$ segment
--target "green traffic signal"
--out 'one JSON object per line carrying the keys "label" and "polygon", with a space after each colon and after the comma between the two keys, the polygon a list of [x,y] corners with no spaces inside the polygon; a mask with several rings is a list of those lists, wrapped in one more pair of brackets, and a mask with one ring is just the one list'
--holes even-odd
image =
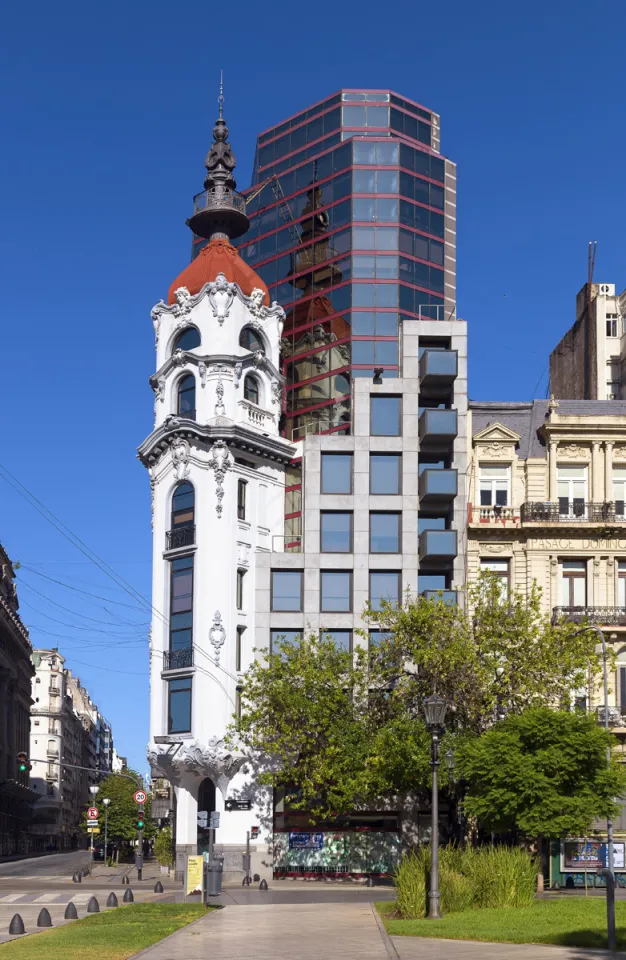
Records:
{"label": "green traffic signal", "polygon": [[142,819],[138,819],[137,824],[137,828],[139,829],[143,829],[144,825],[144,820]]}
{"label": "green traffic signal", "polygon": [[18,767],[18,771],[21,773],[25,772],[29,769],[28,760],[26,753],[21,752],[17,754]]}

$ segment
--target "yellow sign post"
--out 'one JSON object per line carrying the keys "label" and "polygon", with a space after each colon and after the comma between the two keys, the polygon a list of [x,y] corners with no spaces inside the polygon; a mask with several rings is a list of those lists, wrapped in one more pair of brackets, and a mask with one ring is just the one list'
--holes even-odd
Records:
{"label": "yellow sign post", "polygon": [[203,872],[203,856],[187,856],[186,884],[186,896],[196,892],[202,892]]}
{"label": "yellow sign post", "polygon": [[100,834],[100,828],[98,828],[88,827],[87,829],[90,834],[96,835]]}

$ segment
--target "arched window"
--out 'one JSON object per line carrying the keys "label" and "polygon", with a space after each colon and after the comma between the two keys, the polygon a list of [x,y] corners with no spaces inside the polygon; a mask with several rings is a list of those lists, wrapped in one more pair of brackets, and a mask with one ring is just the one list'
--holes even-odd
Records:
{"label": "arched window", "polygon": [[176,487],[172,496],[170,529],[167,534],[167,549],[174,549],[195,544],[195,493],[193,485],[186,480]]}
{"label": "arched window", "polygon": [[258,405],[259,403],[259,384],[257,378],[249,374],[245,379],[244,384],[244,399]]}
{"label": "arched window", "polygon": [[238,344],[251,352],[259,351],[265,353],[265,346],[260,336],[250,327],[244,327],[241,332]]}
{"label": "arched window", "polygon": [[178,384],[178,395],[177,412],[179,416],[194,420],[196,419],[195,400],[195,377],[190,374],[183,377]]}
{"label": "arched window", "polygon": [[199,331],[196,327],[188,327],[181,332],[176,338],[173,345],[172,352],[174,352],[178,349],[185,350],[191,350],[201,345],[201,339]]}

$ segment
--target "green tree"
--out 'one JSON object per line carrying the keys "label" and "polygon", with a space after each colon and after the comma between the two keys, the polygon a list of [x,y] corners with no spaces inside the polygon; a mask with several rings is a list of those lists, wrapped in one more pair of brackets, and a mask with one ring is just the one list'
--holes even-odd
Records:
{"label": "green tree", "polygon": [[626,775],[622,765],[614,760],[607,766],[606,746],[614,744],[614,737],[598,724],[593,715],[553,710],[539,706],[508,717],[474,740],[466,742],[459,751],[460,768],[469,785],[464,809],[485,827],[496,832],[517,831],[528,837],[546,836],[556,838],[569,835],[586,835],[594,819],[617,815],[621,805],[614,800],[626,790]]}
{"label": "green tree", "polygon": [[[112,842],[127,842],[137,839],[137,815],[139,806],[132,798],[138,786],[130,780],[116,775],[109,775],[99,783],[99,792],[96,797],[94,805],[99,809],[99,822],[102,838],[104,834],[105,809],[102,801],[105,797],[111,800],[108,810],[108,839]],[[143,805],[145,816],[144,838],[149,839],[155,835],[156,826],[150,818],[150,796]],[[81,820],[81,828],[86,831],[87,820],[86,813],[86,805]],[[141,776],[132,770],[124,770],[142,784]]]}
{"label": "green tree", "polygon": [[159,831],[154,842],[154,852],[159,865],[171,868],[174,866],[175,860],[173,848],[173,839],[171,827],[162,827]]}

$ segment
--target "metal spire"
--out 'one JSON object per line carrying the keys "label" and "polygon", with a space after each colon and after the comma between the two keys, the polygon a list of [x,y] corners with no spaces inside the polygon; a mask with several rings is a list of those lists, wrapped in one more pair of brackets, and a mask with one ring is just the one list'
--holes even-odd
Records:
{"label": "metal spire", "polygon": [[219,109],[219,120],[223,119],[223,106],[224,102],[223,89],[223,69],[220,72],[220,90],[218,99]]}

